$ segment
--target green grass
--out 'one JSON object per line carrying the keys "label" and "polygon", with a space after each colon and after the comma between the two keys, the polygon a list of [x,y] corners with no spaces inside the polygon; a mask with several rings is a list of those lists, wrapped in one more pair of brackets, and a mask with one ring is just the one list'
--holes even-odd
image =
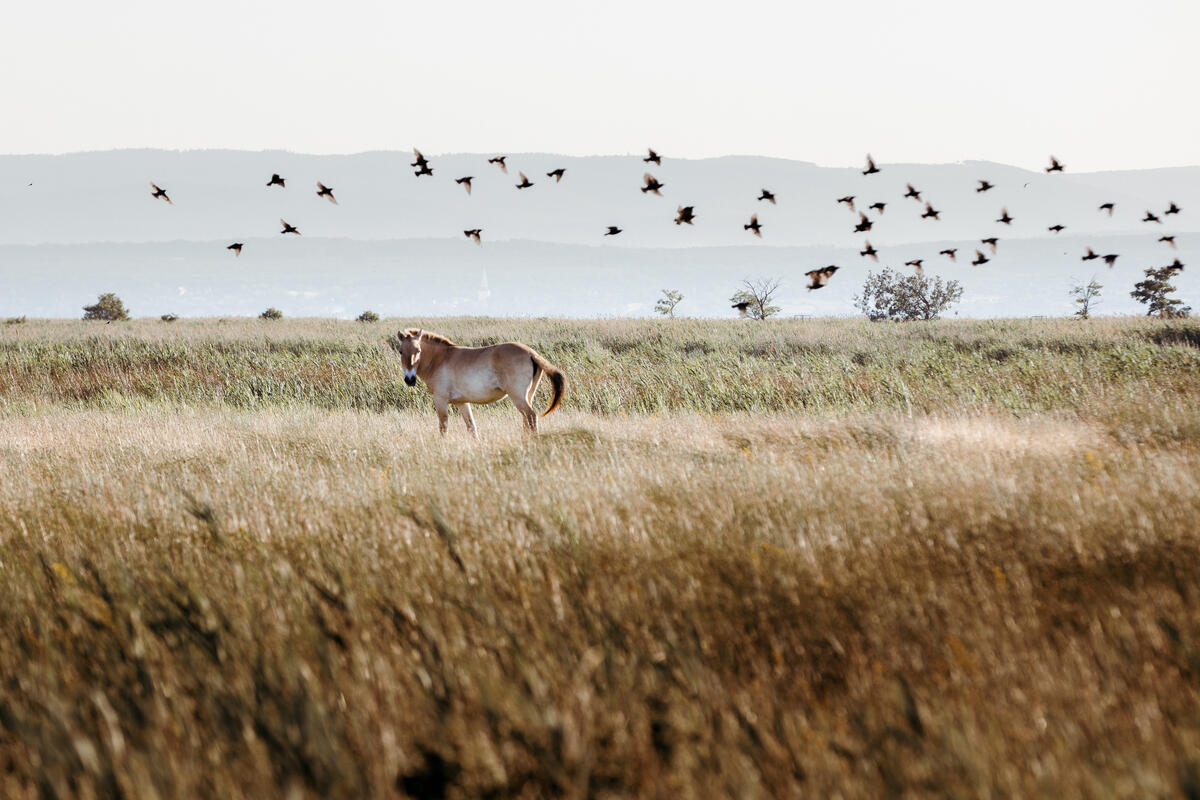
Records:
{"label": "green grass", "polygon": [[[1085,413],[1099,403],[1158,396],[1193,397],[1200,356],[1198,323],[1125,318],[1100,320],[950,321],[912,325],[874,324],[858,320],[740,322],[726,321],[511,321],[464,319],[430,321],[430,326],[464,344],[485,345],[508,339],[524,340],[561,367],[572,381],[566,407],[601,414],[679,411],[734,412],[800,411],[814,413],[885,410],[923,411],[974,409],[1025,413],[1066,407]],[[377,411],[431,407],[423,392],[407,390],[400,378],[396,355],[383,340],[401,326],[396,320],[372,324],[326,321],[180,321],[170,326],[148,320],[110,325],[38,321],[4,331],[0,343],[0,374],[8,385],[1,402],[16,408],[46,402],[86,408],[122,407],[142,401],[254,408],[296,405]]]}

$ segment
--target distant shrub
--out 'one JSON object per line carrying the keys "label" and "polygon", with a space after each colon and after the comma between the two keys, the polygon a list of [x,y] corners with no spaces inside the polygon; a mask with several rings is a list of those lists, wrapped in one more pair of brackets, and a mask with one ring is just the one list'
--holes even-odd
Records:
{"label": "distant shrub", "polygon": [[114,293],[104,293],[99,296],[97,301],[94,305],[84,307],[84,320],[124,321],[129,319],[129,314],[120,298]]}
{"label": "distant shrub", "polygon": [[6,319],[5,322],[6,325],[14,325],[23,324],[27,322],[26,316],[20,316]]}
{"label": "distant shrub", "polygon": [[370,310],[364,310],[356,319],[357,322],[364,323],[374,323],[380,321],[380,316],[376,313]]}
{"label": "distant shrub", "polygon": [[904,275],[885,268],[881,273],[869,272],[862,288],[862,294],[854,298],[855,306],[871,320],[913,321],[937,319],[940,314],[961,299],[962,291],[961,285],[955,280],[944,281],[938,275],[928,279],[922,275]]}
{"label": "distant shrub", "polygon": [[283,318],[283,313],[279,310],[273,307],[269,307],[259,315],[259,318],[265,320],[277,320]]}
{"label": "distant shrub", "polygon": [[178,320],[179,316],[168,312],[168,314],[163,314],[160,318],[162,322],[170,323]]}

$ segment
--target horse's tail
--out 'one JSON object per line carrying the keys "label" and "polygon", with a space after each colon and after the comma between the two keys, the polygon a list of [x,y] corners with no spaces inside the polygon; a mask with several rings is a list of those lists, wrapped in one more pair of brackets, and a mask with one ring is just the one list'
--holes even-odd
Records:
{"label": "horse's tail", "polygon": [[549,414],[557,408],[564,394],[566,382],[562,372],[539,355],[534,354],[532,358],[535,373],[535,377],[539,369],[545,372],[550,380],[553,392],[551,402],[546,411],[540,415],[544,417]]}

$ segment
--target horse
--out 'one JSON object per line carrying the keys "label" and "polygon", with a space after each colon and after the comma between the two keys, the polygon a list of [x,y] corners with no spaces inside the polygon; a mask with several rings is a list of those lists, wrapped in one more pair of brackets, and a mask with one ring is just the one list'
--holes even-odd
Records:
{"label": "horse", "polygon": [[440,434],[446,434],[449,405],[457,406],[471,435],[478,438],[470,403],[488,404],[508,396],[523,416],[527,430],[536,434],[538,416],[532,405],[535,394],[543,374],[549,378],[553,391],[552,401],[542,417],[557,409],[564,392],[566,380],[562,372],[526,344],[511,342],[484,347],[461,347],[444,336],[419,329],[404,329],[397,334],[405,384],[412,387],[420,377],[433,396],[438,416]]}

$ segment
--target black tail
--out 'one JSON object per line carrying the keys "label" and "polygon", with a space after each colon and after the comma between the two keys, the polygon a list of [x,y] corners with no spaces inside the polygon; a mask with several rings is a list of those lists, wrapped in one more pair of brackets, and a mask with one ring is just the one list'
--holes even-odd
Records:
{"label": "black tail", "polygon": [[549,414],[557,408],[565,391],[565,377],[560,370],[538,355],[533,355],[531,359],[533,366],[535,380],[539,369],[545,372],[550,380],[553,392],[551,402],[546,411],[540,415],[544,417]]}

